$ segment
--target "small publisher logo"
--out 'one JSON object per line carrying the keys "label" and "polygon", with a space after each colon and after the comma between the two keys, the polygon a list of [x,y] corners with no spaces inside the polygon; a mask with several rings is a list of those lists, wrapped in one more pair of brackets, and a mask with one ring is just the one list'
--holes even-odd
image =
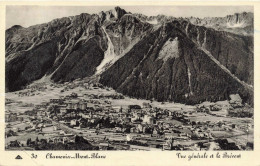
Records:
{"label": "small publisher logo", "polygon": [[19,155],[17,155],[15,159],[21,159],[23,158]]}

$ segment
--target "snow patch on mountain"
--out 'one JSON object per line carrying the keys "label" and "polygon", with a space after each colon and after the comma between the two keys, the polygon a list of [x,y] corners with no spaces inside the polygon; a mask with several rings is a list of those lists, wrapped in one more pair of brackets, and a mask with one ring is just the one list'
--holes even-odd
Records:
{"label": "snow patch on mountain", "polygon": [[147,21],[146,22],[150,24],[158,24],[158,22],[155,18],[155,20]]}
{"label": "snow patch on mountain", "polygon": [[158,57],[160,59],[164,59],[162,60],[166,61],[170,58],[178,58],[179,56],[179,52],[178,47],[179,43],[178,41],[178,37],[177,37],[174,39],[171,38],[166,41],[161,50]]}
{"label": "snow patch on mountain", "polygon": [[100,64],[96,69],[96,71],[97,69],[96,74],[100,74],[104,69],[105,67],[111,63],[116,59],[116,56],[113,43],[112,42],[104,27],[101,28],[104,30],[104,31],[108,40],[108,47],[105,53],[104,58]]}
{"label": "snow patch on mountain", "polygon": [[189,67],[187,68],[188,72],[188,79],[189,83],[190,95],[194,95],[193,94],[191,86],[191,73]]}
{"label": "snow patch on mountain", "polygon": [[227,27],[232,28],[243,28],[245,26],[244,22],[240,22],[233,24],[228,22],[227,25]]}

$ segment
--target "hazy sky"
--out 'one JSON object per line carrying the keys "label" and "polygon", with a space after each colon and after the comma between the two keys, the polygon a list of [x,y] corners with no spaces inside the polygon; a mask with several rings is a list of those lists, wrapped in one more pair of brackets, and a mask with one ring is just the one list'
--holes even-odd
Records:
{"label": "hazy sky", "polygon": [[[9,28],[14,25],[20,25],[26,27],[37,24],[48,22],[56,18],[78,15],[82,13],[90,13],[88,14],[98,13],[101,11],[106,11],[115,7],[113,6],[68,6],[6,6],[6,28]],[[164,6],[119,6],[124,9],[128,12],[137,13],[141,13],[150,16],[161,14],[177,17],[191,17],[189,16],[198,17],[223,17],[231,14],[238,13],[246,11],[247,12],[253,12],[253,7],[249,6],[220,6],[216,7],[208,6],[172,6],[168,7]]]}

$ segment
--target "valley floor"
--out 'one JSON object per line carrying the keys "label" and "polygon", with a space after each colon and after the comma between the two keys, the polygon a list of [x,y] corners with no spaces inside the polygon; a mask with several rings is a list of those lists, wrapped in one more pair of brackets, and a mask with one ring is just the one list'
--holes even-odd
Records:
{"label": "valley floor", "polygon": [[[9,93],[6,93],[6,137],[5,142],[7,150],[17,150],[27,149],[44,150],[48,149],[57,150],[133,150],[253,150],[254,130],[253,117],[248,116],[242,111],[247,111],[247,106],[238,104],[236,107],[229,101],[220,101],[215,103],[205,102],[194,106],[170,102],[162,102],[136,99],[125,96],[116,92],[112,89],[101,85],[97,83],[92,83],[88,80],[78,80],[71,83],[57,84],[49,82],[35,82],[23,90]],[[81,137],[86,146],[78,147],[75,135]],[[237,111],[243,112],[243,117],[235,111]],[[230,114],[230,110],[237,113]]]}

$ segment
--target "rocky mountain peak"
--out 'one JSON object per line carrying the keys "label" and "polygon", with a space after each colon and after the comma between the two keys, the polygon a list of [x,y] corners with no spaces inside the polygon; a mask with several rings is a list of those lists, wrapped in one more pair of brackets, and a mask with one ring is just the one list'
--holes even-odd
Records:
{"label": "rocky mountain peak", "polygon": [[10,28],[8,29],[15,29],[24,28],[20,25],[15,25]]}
{"label": "rocky mountain peak", "polygon": [[19,29],[23,28],[23,27],[19,25],[15,25],[5,31],[9,32],[7,33],[11,33],[17,31]]}
{"label": "rocky mountain peak", "polygon": [[117,7],[114,8],[114,9],[116,13],[117,18],[120,19],[123,15],[127,13],[125,10],[117,6]]}
{"label": "rocky mountain peak", "polygon": [[103,11],[99,13],[99,15],[103,21],[106,20],[117,20],[119,19],[124,15],[128,13],[123,9],[117,6],[116,8],[115,6],[115,8],[108,11],[103,12],[105,11]]}

